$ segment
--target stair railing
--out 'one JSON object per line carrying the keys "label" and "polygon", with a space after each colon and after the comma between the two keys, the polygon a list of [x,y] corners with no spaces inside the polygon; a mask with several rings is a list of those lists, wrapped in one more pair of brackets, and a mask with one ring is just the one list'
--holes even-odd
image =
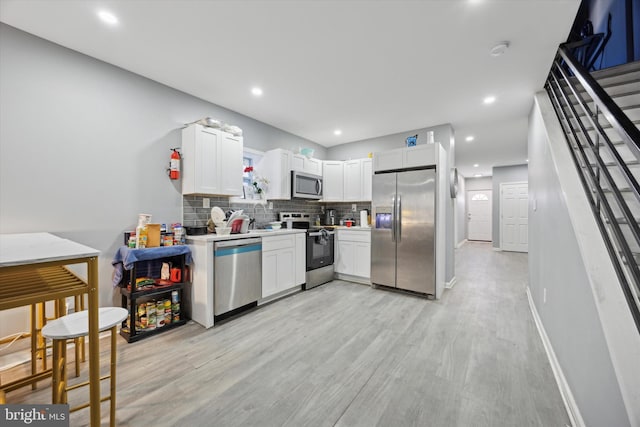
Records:
{"label": "stair railing", "polygon": [[[635,247],[640,247],[640,228],[623,194],[631,194],[640,205],[640,185],[616,147],[603,128],[611,126],[635,158],[634,164],[640,162],[640,132],[595,79],[573,56],[567,46],[560,45],[545,86],[566,135],[570,151],[616,272],[636,326],[640,333],[640,269],[630,245],[635,242]],[[613,170],[624,178],[625,188],[616,183],[612,176]],[[613,157],[613,162],[607,162],[602,158],[603,149]],[[621,224],[628,227],[629,232],[625,237]],[[582,86],[583,93],[577,88],[578,83]],[[605,124],[600,124],[600,118],[604,118]],[[585,101],[583,94],[590,98]]]}

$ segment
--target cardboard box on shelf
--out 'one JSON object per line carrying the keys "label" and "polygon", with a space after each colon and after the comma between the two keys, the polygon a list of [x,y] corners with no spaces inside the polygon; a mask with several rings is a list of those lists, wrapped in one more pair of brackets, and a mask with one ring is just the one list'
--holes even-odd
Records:
{"label": "cardboard box on shelf", "polygon": [[161,231],[160,233],[161,224],[153,224],[149,223],[151,224],[147,224],[148,237],[147,238],[147,247],[160,247],[160,241]]}

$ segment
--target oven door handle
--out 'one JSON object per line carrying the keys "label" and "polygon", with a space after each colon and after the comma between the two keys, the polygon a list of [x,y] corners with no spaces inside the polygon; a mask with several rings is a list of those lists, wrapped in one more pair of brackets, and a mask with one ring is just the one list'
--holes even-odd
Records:
{"label": "oven door handle", "polygon": [[[319,232],[314,232],[308,233],[308,236],[313,237],[321,236],[322,234],[322,232],[318,231]],[[326,231],[326,234],[330,235],[334,235],[336,233],[333,231]]]}

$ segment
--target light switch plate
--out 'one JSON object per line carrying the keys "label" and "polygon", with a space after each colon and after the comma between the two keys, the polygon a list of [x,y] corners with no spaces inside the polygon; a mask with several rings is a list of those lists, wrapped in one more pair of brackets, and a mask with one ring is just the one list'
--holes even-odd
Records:
{"label": "light switch plate", "polygon": [[210,199],[208,198],[203,198],[203,208],[210,208]]}

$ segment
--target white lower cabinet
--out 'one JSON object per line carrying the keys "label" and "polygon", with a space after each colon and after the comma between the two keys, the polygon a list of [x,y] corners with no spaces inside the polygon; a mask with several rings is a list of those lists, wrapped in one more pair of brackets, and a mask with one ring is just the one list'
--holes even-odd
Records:
{"label": "white lower cabinet", "polygon": [[371,250],[371,231],[338,230],[336,234],[335,263],[334,267],[337,274],[341,274],[359,277],[367,280],[370,278]]}
{"label": "white lower cabinet", "polygon": [[304,264],[302,264],[302,274],[300,270],[300,262],[305,256],[305,251],[297,250],[301,243],[299,239],[302,238],[304,244],[305,235],[301,233],[299,234],[290,234],[279,236],[262,237],[262,297],[265,298],[285,290],[298,286],[304,282]]}

